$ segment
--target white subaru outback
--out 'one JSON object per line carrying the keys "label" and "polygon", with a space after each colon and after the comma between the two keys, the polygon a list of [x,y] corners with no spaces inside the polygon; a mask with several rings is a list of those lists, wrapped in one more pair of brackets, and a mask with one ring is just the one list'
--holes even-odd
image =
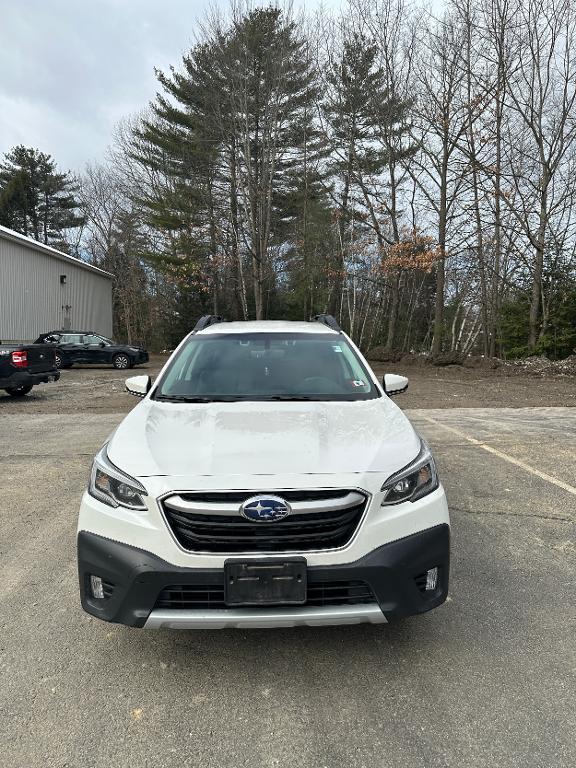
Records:
{"label": "white subaru outback", "polygon": [[357,348],[329,315],[319,315],[310,322],[224,322],[216,316],[204,316],[167,362],[153,385],[147,375],[127,379],[127,390],[144,398],[125,418],[95,458],[88,488],[81,502],[78,530],[78,554],[81,601],[85,611],[102,619],[137,627],[207,628],[376,623],[427,611],[445,602],[448,588],[450,527],[446,500],[430,450],[389,396],[407,389],[406,378],[387,374],[381,386]]}

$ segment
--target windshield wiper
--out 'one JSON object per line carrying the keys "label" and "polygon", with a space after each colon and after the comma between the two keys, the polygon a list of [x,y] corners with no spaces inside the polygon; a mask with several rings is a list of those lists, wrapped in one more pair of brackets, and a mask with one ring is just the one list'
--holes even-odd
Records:
{"label": "windshield wiper", "polygon": [[274,395],[269,398],[270,400],[277,401],[311,401],[316,399],[310,396],[290,395]]}
{"label": "windshield wiper", "polygon": [[202,403],[225,402],[233,402],[237,398],[231,397],[217,397],[197,396],[175,395],[158,395],[155,399],[159,401],[189,403]]}
{"label": "windshield wiper", "polygon": [[312,401],[318,398],[302,395],[287,395],[259,396],[221,396],[211,397],[207,396],[167,395],[157,395],[154,399],[158,401],[186,403],[203,403],[226,402],[241,402],[246,401],[250,402],[267,401]]}

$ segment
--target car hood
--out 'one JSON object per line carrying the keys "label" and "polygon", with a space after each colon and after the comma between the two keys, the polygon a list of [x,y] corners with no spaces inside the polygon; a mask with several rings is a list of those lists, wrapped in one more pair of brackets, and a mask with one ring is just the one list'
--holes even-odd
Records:
{"label": "car hood", "polygon": [[134,477],[173,476],[294,475],[379,472],[388,476],[404,466],[417,456],[420,446],[419,437],[398,407],[387,396],[373,400],[350,402],[249,402],[194,404],[161,403],[147,398],[129,413],[113,435],[108,446],[109,459],[118,467]]}

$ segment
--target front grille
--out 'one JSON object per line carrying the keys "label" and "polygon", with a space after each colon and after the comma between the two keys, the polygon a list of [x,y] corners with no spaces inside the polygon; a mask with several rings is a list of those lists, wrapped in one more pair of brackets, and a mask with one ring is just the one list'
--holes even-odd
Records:
{"label": "front grille", "polygon": [[[218,584],[202,584],[182,585],[166,587],[159,595],[155,607],[157,609],[187,610],[200,609],[222,609],[226,608],[223,583]],[[307,587],[307,597],[305,605],[319,607],[324,606],[370,604],[376,602],[375,598],[369,585],[362,581],[337,581],[313,582],[309,581]]]}
{"label": "front grille", "polygon": [[307,605],[320,606],[340,605],[345,604],[350,605],[375,603],[375,598],[369,585],[362,581],[341,581],[333,582],[307,583]]}
{"label": "front grille", "polygon": [[351,540],[358,527],[367,503],[366,495],[356,490],[331,489],[308,491],[271,491],[270,495],[280,496],[292,505],[292,512],[287,518],[273,522],[253,522],[240,515],[239,507],[244,501],[254,496],[255,492],[218,492],[181,494],[164,499],[162,504],[166,520],[179,544],[188,551],[213,553],[300,552],[341,548]]}
{"label": "front grille", "polygon": [[226,607],[224,600],[224,584],[216,585],[195,584],[195,585],[170,586],[163,589],[158,597],[155,607],[157,609],[214,609]]}

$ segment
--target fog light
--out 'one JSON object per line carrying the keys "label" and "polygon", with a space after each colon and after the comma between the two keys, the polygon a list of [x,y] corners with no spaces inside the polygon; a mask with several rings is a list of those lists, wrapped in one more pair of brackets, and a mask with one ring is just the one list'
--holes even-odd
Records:
{"label": "fog light", "polygon": [[432,591],[436,589],[438,584],[438,566],[428,570],[426,574],[426,591]]}
{"label": "fog light", "polygon": [[99,599],[104,599],[104,594],[103,583],[101,577],[93,575],[91,575],[90,578],[91,591],[94,598]]}

